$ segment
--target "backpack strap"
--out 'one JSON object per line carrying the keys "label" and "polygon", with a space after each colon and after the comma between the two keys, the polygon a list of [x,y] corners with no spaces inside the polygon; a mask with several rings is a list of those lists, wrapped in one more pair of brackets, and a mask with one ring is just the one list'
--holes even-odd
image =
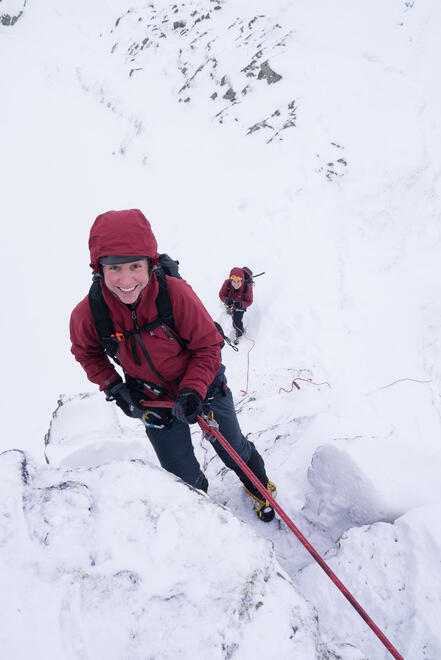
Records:
{"label": "backpack strap", "polygon": [[171,302],[165,273],[163,268],[159,265],[155,265],[152,269],[152,273],[155,274],[158,284],[158,294],[156,300],[156,305],[160,321],[160,325],[169,337],[178,341],[182,348],[186,347],[187,343],[183,338],[179,336],[176,330]]}
{"label": "backpack strap", "polygon": [[168,290],[168,286],[165,274],[163,268],[159,265],[155,265],[152,269],[152,273],[154,273],[158,284],[158,294],[156,300],[156,305],[159,317],[162,322],[166,324],[175,332],[175,328],[172,307]]}
{"label": "backpack strap", "polygon": [[103,296],[101,286],[101,275],[95,274],[88,294],[89,304],[97,332],[99,341],[106,354],[118,364],[120,363],[117,357],[119,341],[115,333],[115,329],[106,303]]}

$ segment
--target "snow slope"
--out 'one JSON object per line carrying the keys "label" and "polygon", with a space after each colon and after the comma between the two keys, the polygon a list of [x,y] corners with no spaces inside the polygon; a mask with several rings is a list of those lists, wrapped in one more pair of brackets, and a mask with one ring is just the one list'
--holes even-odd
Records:
{"label": "snow slope", "polygon": [[[56,579],[30,578],[39,552],[20,504],[19,451],[24,451],[38,490],[65,480],[94,481],[71,491],[80,494],[69,507],[61,494],[55,516],[82,518],[89,488],[95,498],[105,501],[104,483],[117,474],[125,484],[137,469],[140,481],[162,483],[157,505],[167,521],[164,494],[180,491],[166,510],[179,518],[181,496],[213,530],[221,504],[247,524],[239,523],[227,512],[237,554],[248,537],[272,539],[277,559],[293,584],[272,577],[281,625],[277,639],[286,644],[293,602],[303,615],[306,652],[345,658],[387,658],[386,650],[279,522],[258,527],[250,503],[195,430],[195,445],[210,482],[210,502],[155,468],[156,460],[137,422],[113,417],[115,410],[99,398],[69,354],[67,326],[70,311],[89,287],[87,236],[93,217],[106,209],[140,207],[151,221],[161,248],[180,260],[182,270],[213,316],[229,327],[216,294],[233,264],[266,272],[255,282],[255,303],[246,316],[247,333],[237,354],[225,347],[224,356],[242,427],[262,452],[279,490],[279,501],[405,657],[434,659],[440,656],[439,516],[441,307],[439,303],[440,199],[440,87],[438,81],[440,7],[435,1],[285,2],[193,0],[185,3],[153,2],[43,3],[3,0],[0,6],[1,106],[2,134],[1,165],[3,233],[0,249],[4,275],[2,423],[1,450],[17,450],[2,455],[14,506],[2,519],[7,524],[1,558],[13,574],[18,564],[36,593],[53,603],[46,619],[34,619],[35,639],[43,636],[54,616],[74,602]],[[67,616],[45,657],[60,657],[58,644],[79,640],[72,657],[104,657],[104,646],[93,647],[95,636],[81,630],[95,588],[90,587],[81,610]],[[70,547],[68,525],[61,525],[59,555],[49,549],[44,560],[47,572],[68,571],[71,560],[86,571],[87,513],[71,555],[63,558],[62,548]],[[2,640],[14,645],[20,623],[19,604],[10,607]],[[125,632],[132,626],[121,595],[116,597]],[[43,440],[61,392],[65,402],[53,420],[46,447]],[[113,627],[104,614],[104,596],[93,605],[107,628]],[[231,658],[248,653],[237,637]],[[34,525],[43,539],[45,526],[43,513]],[[311,618],[312,606],[318,610],[319,634]],[[124,571],[132,568],[124,545]],[[135,526],[137,503],[127,524]],[[35,609],[30,602],[26,617],[31,622]],[[138,603],[152,595],[141,588]],[[141,614],[136,636],[145,633]],[[295,377],[301,389],[289,391]],[[205,563],[198,575],[211,575]],[[104,529],[101,544],[111,543]]]}

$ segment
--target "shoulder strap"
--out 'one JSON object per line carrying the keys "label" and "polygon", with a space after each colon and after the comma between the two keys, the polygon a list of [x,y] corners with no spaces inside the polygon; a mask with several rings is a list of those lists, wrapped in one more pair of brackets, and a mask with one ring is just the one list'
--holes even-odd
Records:
{"label": "shoulder strap", "polygon": [[110,338],[115,334],[114,326],[106,303],[103,296],[101,286],[101,277],[98,275],[94,275],[92,284],[89,291],[89,304],[97,332],[100,343],[107,355],[119,364],[119,360],[116,357],[118,342],[116,338],[114,339]]}
{"label": "shoulder strap", "polygon": [[168,290],[168,286],[165,273],[161,266],[156,266],[153,268],[158,284],[158,294],[156,300],[156,306],[160,320],[171,328],[176,333],[172,307]]}
{"label": "shoulder strap", "polygon": [[[170,298],[166,276],[163,267],[157,264],[152,270],[155,274],[158,284],[158,294],[156,300],[156,304],[158,315],[164,331],[170,330],[169,334],[171,338],[176,339],[183,349],[186,347],[187,343],[178,333],[176,329],[173,315],[173,311]],[[178,279],[182,279],[180,275]]]}

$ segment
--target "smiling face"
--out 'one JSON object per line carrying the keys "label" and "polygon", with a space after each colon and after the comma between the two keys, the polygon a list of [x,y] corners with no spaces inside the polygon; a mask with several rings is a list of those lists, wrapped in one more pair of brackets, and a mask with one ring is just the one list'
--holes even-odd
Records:
{"label": "smiling face", "polygon": [[146,259],[136,261],[127,263],[103,265],[102,268],[104,281],[109,290],[113,293],[125,304],[134,304],[143,290],[147,285],[149,281],[149,275],[148,264]]}
{"label": "smiling face", "polygon": [[234,289],[239,290],[242,284],[242,279],[235,279],[231,278],[231,283]]}

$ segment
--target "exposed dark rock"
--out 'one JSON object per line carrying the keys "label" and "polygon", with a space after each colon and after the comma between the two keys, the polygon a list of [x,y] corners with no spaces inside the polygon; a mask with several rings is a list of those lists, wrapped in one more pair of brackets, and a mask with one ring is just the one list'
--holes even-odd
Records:
{"label": "exposed dark rock", "polygon": [[271,129],[273,133],[266,142],[269,143],[275,140],[276,138],[281,139],[280,135],[282,131],[288,128],[296,126],[296,110],[295,101],[291,101],[288,105],[288,110],[287,117],[281,126],[279,121],[269,123],[271,119],[286,116],[286,113],[282,113],[281,109],[277,109],[269,116],[249,127],[247,131],[247,136],[263,128]]}
{"label": "exposed dark rock", "polygon": [[268,124],[266,119],[265,119],[261,121],[248,128],[247,132],[247,136],[263,128],[268,128],[272,129],[273,127],[269,124]]}
{"label": "exposed dark rock", "polygon": [[23,12],[21,10],[18,15],[14,16],[7,14],[0,15],[0,23],[5,26],[13,26],[21,16]]}
{"label": "exposed dark rock", "polygon": [[273,71],[269,66],[267,60],[260,65],[260,70],[258,75],[258,79],[266,79],[268,84],[272,84],[277,82],[281,80],[282,76]]}
{"label": "exposed dark rock", "polygon": [[232,101],[230,102],[234,102],[236,98],[236,92],[230,87],[227,91],[223,96],[223,98]]}

